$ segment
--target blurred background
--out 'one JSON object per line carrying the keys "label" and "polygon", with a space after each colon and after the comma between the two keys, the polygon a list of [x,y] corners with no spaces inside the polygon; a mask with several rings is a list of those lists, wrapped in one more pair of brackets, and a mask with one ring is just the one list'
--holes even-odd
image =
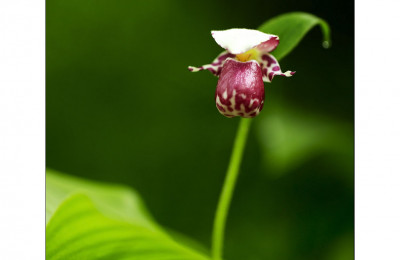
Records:
{"label": "blurred background", "polygon": [[253,122],[227,224],[225,256],[228,260],[288,259],[312,259],[339,260],[353,259],[354,153],[353,135],[354,105],[354,3],[350,1],[297,1],[291,0],[247,1],[123,0],[47,0],[46,4],[47,12],[46,58],[47,166],[55,170],[89,179],[129,185],[140,193],[154,217],[161,225],[185,234],[209,247],[213,219],[239,119],[229,119],[220,115],[215,107],[214,96],[217,79],[210,72],[189,73],[187,65],[199,66],[211,62],[221,50],[211,37],[210,30],[235,28],[256,28],[268,19],[285,12],[300,11],[310,12],[326,20],[331,25],[333,46],[327,50],[321,47],[322,36],[319,28],[314,28],[292,52],[280,62],[283,70],[298,71],[293,78],[276,77],[272,84],[266,84],[266,101],[263,111]]}

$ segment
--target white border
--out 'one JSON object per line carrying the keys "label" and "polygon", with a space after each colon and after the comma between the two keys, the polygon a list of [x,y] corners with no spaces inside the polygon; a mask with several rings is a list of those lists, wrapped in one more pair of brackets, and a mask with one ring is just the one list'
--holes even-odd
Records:
{"label": "white border", "polygon": [[399,75],[400,65],[399,6],[399,1],[382,0],[377,1],[357,0],[356,5],[356,40],[355,51],[356,55],[355,122],[355,149],[356,153],[355,162],[356,177],[355,194],[355,258],[360,260],[369,259],[400,259],[400,117],[400,90]]}
{"label": "white border", "polygon": [[11,0],[7,1],[0,1],[0,259],[45,259],[45,1],[19,0]]}

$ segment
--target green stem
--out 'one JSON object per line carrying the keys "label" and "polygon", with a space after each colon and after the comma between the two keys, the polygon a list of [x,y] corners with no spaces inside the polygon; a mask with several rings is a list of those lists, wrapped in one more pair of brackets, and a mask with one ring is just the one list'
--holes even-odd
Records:
{"label": "green stem", "polygon": [[222,260],[223,245],[225,225],[230,203],[239,171],[241,161],[248,133],[250,127],[251,119],[241,118],[241,120],[237,132],[232,153],[229,164],[222,191],[220,197],[214,221],[213,233],[212,238],[212,260]]}

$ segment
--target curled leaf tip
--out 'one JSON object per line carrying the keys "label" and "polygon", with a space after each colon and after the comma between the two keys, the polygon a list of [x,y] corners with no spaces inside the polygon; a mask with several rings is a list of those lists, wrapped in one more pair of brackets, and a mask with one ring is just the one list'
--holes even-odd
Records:
{"label": "curled leaf tip", "polygon": [[327,40],[326,40],[322,42],[322,46],[326,49],[327,49],[331,47],[331,42]]}

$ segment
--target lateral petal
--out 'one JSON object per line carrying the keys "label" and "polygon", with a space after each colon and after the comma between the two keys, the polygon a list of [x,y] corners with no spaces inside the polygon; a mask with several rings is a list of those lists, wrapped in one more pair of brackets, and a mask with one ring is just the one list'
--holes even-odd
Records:
{"label": "lateral petal", "polygon": [[259,62],[262,68],[263,80],[265,82],[271,82],[274,76],[278,75],[281,76],[290,77],[295,74],[295,71],[290,71],[282,72],[280,66],[278,62],[274,56],[268,53],[263,53]]}
{"label": "lateral petal", "polygon": [[233,58],[236,56],[235,55],[228,52],[229,51],[225,51],[223,52],[217,56],[211,64],[204,65],[200,67],[196,67],[190,66],[188,68],[191,72],[195,72],[203,70],[208,70],[216,76],[219,76],[221,72],[223,64],[224,64],[226,59],[229,58]]}

